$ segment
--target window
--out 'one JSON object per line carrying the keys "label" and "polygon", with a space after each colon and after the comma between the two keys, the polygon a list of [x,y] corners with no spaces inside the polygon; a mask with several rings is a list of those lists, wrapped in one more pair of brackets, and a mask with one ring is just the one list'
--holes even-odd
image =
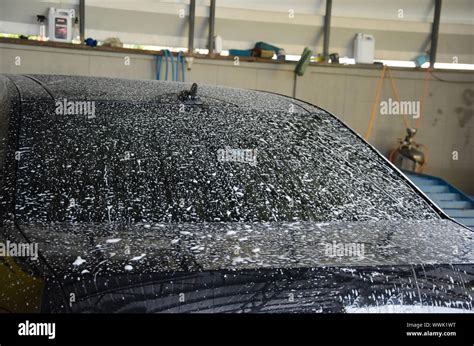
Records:
{"label": "window", "polygon": [[294,112],[237,107],[214,103],[207,107],[183,107],[178,103],[94,101],[94,114],[56,114],[53,104],[43,100],[23,106],[21,146],[27,148],[18,171],[17,215],[24,220],[100,222],[179,222],[328,221],[364,221],[376,219],[416,219],[437,218],[437,214],[378,156],[364,143],[330,115],[319,110],[317,114],[299,110]]}

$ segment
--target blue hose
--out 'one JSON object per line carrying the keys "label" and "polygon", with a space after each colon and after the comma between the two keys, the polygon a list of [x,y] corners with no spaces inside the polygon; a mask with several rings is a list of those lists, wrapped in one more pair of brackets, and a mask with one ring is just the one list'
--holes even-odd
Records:
{"label": "blue hose", "polygon": [[176,62],[176,75],[174,80],[179,81],[179,67],[180,63],[181,51],[179,51],[177,55]]}
{"label": "blue hose", "polygon": [[160,75],[161,71],[162,61],[163,56],[161,55],[157,55],[156,60],[156,80],[160,80]]}
{"label": "blue hose", "polygon": [[180,80],[179,75],[179,68],[181,63],[181,79],[183,83],[184,81],[184,69],[185,61],[184,56],[180,50],[177,55],[176,68],[176,79],[174,80],[178,81]]}
{"label": "blue hose", "polygon": [[175,68],[173,60],[173,56],[171,52],[172,51],[166,50],[167,53],[169,58],[170,58],[171,70],[172,70],[171,73],[171,80],[174,81],[175,81]]}
{"label": "blue hose", "polygon": [[165,67],[166,65],[165,74],[165,78],[164,80],[168,81],[168,50],[164,50],[163,52],[165,57]]}
{"label": "blue hose", "polygon": [[171,65],[172,72],[171,70],[171,81],[179,81],[179,77],[180,63],[181,65],[181,78],[184,83],[184,74],[185,70],[184,68],[185,62],[185,58],[181,51],[177,53],[176,68],[174,64],[172,52],[167,49],[162,50],[162,55],[157,55],[156,66],[156,79],[159,80],[161,79],[161,72],[163,57],[165,60],[165,75],[164,80],[168,81],[168,57]]}
{"label": "blue hose", "polygon": [[185,80],[185,59],[184,55],[180,51],[178,58],[181,62],[181,77],[183,83]]}

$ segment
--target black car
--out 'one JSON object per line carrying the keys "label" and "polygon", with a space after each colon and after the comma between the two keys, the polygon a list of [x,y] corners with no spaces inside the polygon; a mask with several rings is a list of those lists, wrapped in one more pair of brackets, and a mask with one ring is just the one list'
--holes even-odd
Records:
{"label": "black car", "polygon": [[473,232],[451,220],[386,159],[332,114],[305,102],[272,93],[168,82],[50,75],[0,75],[0,231],[0,310],[10,312],[277,312],[473,311]]}

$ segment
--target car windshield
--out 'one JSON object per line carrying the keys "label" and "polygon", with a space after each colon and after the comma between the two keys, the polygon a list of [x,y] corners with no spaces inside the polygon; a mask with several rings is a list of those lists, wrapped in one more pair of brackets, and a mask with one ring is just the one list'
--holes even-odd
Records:
{"label": "car windshield", "polygon": [[93,222],[246,222],[269,221],[356,221],[439,218],[438,214],[372,149],[331,115],[314,107],[286,109],[245,108],[218,102],[207,105],[205,96],[203,106],[188,106],[177,103],[100,100],[81,104],[82,114],[68,114],[66,103],[62,105],[46,99],[23,103],[20,142],[21,159],[18,166],[16,215],[21,221]]}

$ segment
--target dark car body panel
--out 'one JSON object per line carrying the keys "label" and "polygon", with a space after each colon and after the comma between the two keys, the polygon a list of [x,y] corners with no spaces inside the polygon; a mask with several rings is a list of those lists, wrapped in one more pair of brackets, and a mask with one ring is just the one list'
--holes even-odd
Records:
{"label": "dark car body panel", "polygon": [[[377,152],[332,115],[302,101],[259,92],[203,86],[198,89],[202,106],[182,105],[176,96],[189,84],[58,76],[0,76],[0,120],[4,126],[3,140],[0,212],[3,241],[37,243],[41,253],[36,261],[19,257],[4,259],[0,271],[0,306],[6,311],[83,312],[343,312],[350,306],[402,305],[444,307],[472,311],[473,253],[472,231],[453,222]],[[260,166],[225,166],[212,160],[215,151],[226,146],[245,147],[259,146]],[[53,112],[57,101],[93,101],[98,113],[93,117],[64,117]],[[326,252],[330,244],[363,244],[363,253],[347,256]],[[129,152],[143,155],[124,162],[116,153]],[[28,288],[14,300],[10,295],[20,286]],[[79,202],[77,208],[67,207],[71,199]],[[273,191],[257,189],[264,184],[271,186]],[[299,176],[310,169],[314,177]],[[153,173],[143,177],[141,167]],[[219,205],[213,206],[210,201],[220,198]],[[183,199],[183,206],[175,204],[175,199]],[[266,196],[272,208],[264,206]],[[113,172],[104,180],[104,172]],[[291,190],[305,193],[291,195]],[[315,156],[320,164],[311,161]]]}

